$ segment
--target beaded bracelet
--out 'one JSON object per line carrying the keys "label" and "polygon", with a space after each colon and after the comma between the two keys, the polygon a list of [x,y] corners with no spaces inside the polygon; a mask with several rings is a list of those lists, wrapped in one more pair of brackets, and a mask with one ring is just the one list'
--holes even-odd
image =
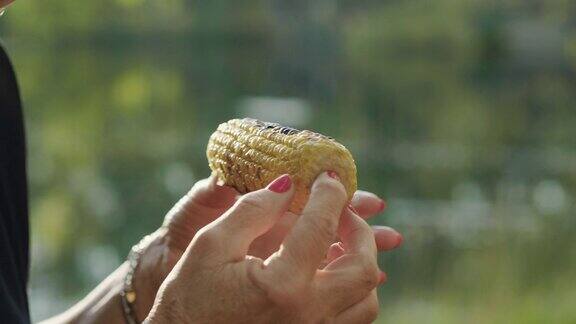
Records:
{"label": "beaded bracelet", "polygon": [[148,241],[153,237],[150,235],[146,235],[139,243],[132,247],[127,259],[128,263],[128,271],[124,279],[123,288],[121,294],[122,307],[125,319],[128,324],[136,324],[140,323],[137,319],[134,309],[134,304],[137,297],[133,284],[134,275],[139,263],[140,258],[145,248],[148,244]]}

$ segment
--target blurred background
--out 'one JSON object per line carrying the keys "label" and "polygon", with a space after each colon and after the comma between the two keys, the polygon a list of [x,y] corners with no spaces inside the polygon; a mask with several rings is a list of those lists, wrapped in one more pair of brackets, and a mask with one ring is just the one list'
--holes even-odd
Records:
{"label": "blurred background", "polygon": [[390,209],[372,222],[397,227],[406,237],[402,248],[379,258],[390,279],[381,289],[381,323],[576,323],[576,221],[574,217],[576,185],[576,3],[570,1],[337,0],[207,1],[163,0],[17,1],[0,20],[0,33],[15,63],[26,110],[31,188],[32,245],[31,308],[35,321],[65,310],[120,264],[134,243],[159,226],[166,211],[195,181],[209,175],[205,153],[206,140],[219,123],[238,116],[249,116],[325,133],[346,144],[357,158],[360,187],[386,197]]}

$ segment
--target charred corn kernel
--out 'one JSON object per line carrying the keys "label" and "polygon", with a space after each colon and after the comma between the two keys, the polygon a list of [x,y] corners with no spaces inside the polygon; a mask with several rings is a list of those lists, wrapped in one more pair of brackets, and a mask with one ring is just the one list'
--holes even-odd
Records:
{"label": "charred corn kernel", "polygon": [[312,183],[321,172],[331,170],[337,172],[350,200],[357,189],[356,168],[352,155],[344,146],[331,138],[308,130],[301,131],[271,123],[245,118],[247,119],[234,119],[220,125],[210,138],[207,148],[207,156],[210,167],[219,179],[226,184],[235,187],[241,194],[263,188],[280,175],[287,173],[291,175],[296,190],[294,200],[288,210],[300,214],[308,199]]}

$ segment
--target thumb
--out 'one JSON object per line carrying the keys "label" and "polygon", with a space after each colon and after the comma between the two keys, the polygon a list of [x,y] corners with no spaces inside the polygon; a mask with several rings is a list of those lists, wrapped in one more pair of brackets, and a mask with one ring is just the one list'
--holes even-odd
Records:
{"label": "thumb", "polygon": [[198,238],[199,240],[203,236],[216,237],[216,240],[226,244],[218,244],[220,247],[219,251],[212,251],[211,256],[224,259],[218,261],[236,261],[243,260],[247,253],[250,245],[255,239],[269,230],[287,210],[293,198],[294,190],[290,175],[285,174],[272,181],[266,188],[246,194],[235,203],[228,211],[215,221],[204,228]]}
{"label": "thumb", "polygon": [[188,193],[180,199],[168,213],[165,218],[163,226],[191,229],[197,229],[190,232],[193,233],[218,217],[226,210],[232,206],[239,194],[236,190],[228,186],[218,185],[216,176],[212,175],[211,177],[202,180],[195,183]]}

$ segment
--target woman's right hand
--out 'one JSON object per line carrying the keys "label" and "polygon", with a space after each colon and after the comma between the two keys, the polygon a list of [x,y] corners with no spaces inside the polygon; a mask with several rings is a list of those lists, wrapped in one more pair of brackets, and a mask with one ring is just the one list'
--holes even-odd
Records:
{"label": "woman's right hand", "polygon": [[[323,172],[314,183],[309,201],[303,213],[284,240],[279,250],[264,260],[247,254],[251,243],[275,225],[288,208],[295,191],[287,174],[277,179],[266,188],[244,195],[224,215],[200,230],[161,286],[146,323],[240,323],[285,322],[314,323],[329,320],[338,323],[361,323],[374,321],[378,313],[378,303],[375,288],[383,278],[377,266],[376,255],[377,251],[373,232],[366,222],[346,206],[347,197],[343,186],[335,179]],[[332,256],[328,252],[337,235],[344,250]],[[327,266],[323,263],[327,254],[329,259]]]}

